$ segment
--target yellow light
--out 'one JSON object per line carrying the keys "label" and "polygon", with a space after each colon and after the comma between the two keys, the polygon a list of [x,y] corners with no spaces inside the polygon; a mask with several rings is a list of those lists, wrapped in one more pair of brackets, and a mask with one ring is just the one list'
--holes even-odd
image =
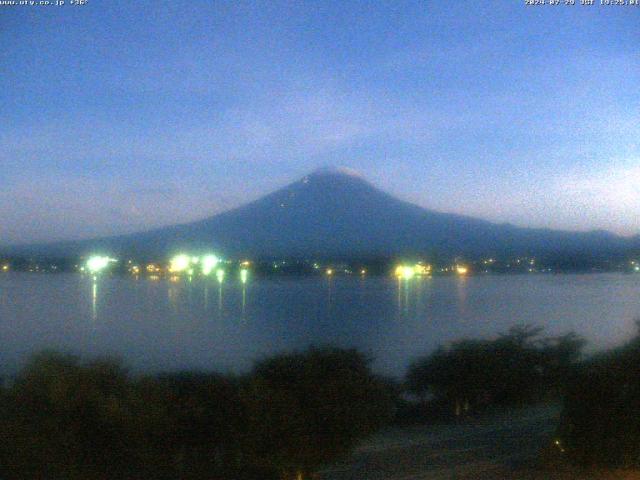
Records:
{"label": "yellow light", "polygon": [[7,271],[9,270],[9,266],[10,265],[6,264],[2,266],[2,270],[6,272]]}
{"label": "yellow light", "polygon": [[366,269],[361,269],[360,273],[361,275],[365,275],[366,273]]}
{"label": "yellow light", "polygon": [[146,268],[147,271],[151,273],[152,273],[158,270],[158,266],[157,268],[156,265],[152,264],[148,264]]}
{"label": "yellow light", "polygon": [[241,269],[240,274],[241,281],[243,284],[247,283],[248,275],[248,270],[244,269]]}
{"label": "yellow light", "polygon": [[216,273],[216,277],[219,283],[222,283],[224,279],[225,271],[222,269],[218,269]]}
{"label": "yellow light", "polygon": [[469,270],[468,267],[461,265],[457,265],[456,268],[456,272],[461,275],[463,275],[467,274]]}
{"label": "yellow light", "polygon": [[414,269],[414,273],[417,275],[429,275],[431,271],[431,265],[427,264],[428,265],[423,265],[422,263],[418,263],[413,267]]}
{"label": "yellow light", "polygon": [[181,254],[176,256],[171,259],[169,268],[171,272],[180,272],[185,270],[189,267],[190,263],[190,259],[187,255]]}
{"label": "yellow light", "polygon": [[397,277],[407,279],[407,280],[412,278],[415,274],[416,273],[414,267],[410,266],[403,265],[399,265],[395,270],[395,274]]}
{"label": "yellow light", "polygon": [[247,260],[245,260],[240,263],[240,266],[245,267],[249,267],[251,264],[251,262]]}
{"label": "yellow light", "polygon": [[207,255],[202,258],[202,271],[203,275],[209,275],[213,270],[219,262],[219,258],[215,255]]}
{"label": "yellow light", "polygon": [[106,256],[92,256],[87,260],[86,265],[87,269],[92,273],[97,273],[103,270],[107,267],[110,262],[115,262],[115,260],[110,258]]}
{"label": "yellow light", "polygon": [[333,269],[330,268],[326,270],[326,274],[329,276],[333,275],[334,272]]}

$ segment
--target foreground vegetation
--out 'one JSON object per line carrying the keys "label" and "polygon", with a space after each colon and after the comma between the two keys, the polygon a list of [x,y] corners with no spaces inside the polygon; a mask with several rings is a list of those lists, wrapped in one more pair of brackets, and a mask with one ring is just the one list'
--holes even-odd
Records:
{"label": "foreground vegetation", "polygon": [[117,361],[82,362],[75,357],[51,353],[37,355],[11,386],[2,392],[0,419],[0,479],[19,479],[303,479],[320,466],[347,452],[359,440],[390,419],[392,399],[387,385],[371,373],[365,358],[353,350],[322,349],[275,357],[258,363],[250,374],[240,379],[213,374],[188,373],[133,379]]}
{"label": "foreground vegetation", "polygon": [[550,446],[563,462],[583,468],[610,471],[617,469],[640,469],[640,333],[624,346],[583,359],[582,352],[585,342],[573,333],[558,337],[543,337],[539,328],[523,327],[515,328],[493,340],[464,340],[456,342],[414,362],[407,373],[407,389],[421,400],[410,411],[414,419],[417,413],[424,421],[465,415],[495,407],[525,405],[541,401],[561,401],[562,407],[560,424]]}
{"label": "foreground vegetation", "polygon": [[410,412],[407,416],[409,420],[420,417],[425,420],[435,420],[471,414],[495,407],[520,406],[547,400],[557,400],[561,398],[568,381],[572,378],[580,360],[585,341],[573,333],[557,337],[544,337],[542,328],[524,327],[513,327],[506,333],[490,340],[461,340],[440,348],[431,354],[415,361],[409,368],[406,379],[406,389],[419,400],[409,404]]}
{"label": "foreground vegetation", "polygon": [[583,363],[568,385],[561,422],[558,433],[557,446],[572,462],[584,467],[596,467],[634,469],[640,468],[640,334],[623,346],[596,356]]}
{"label": "foreground vegetation", "polygon": [[349,453],[358,442],[389,422],[445,421],[498,407],[519,406],[564,398],[562,418],[554,446],[564,457],[581,466],[640,468],[640,336],[618,349],[582,362],[583,340],[574,334],[545,338],[540,328],[518,327],[492,340],[460,340],[415,361],[409,369],[403,387],[374,375],[366,358],[355,350],[327,348],[281,355],[258,362],[248,374],[240,377],[191,372],[138,377],[130,375],[117,360],[97,360],[85,362],[73,356],[50,352],[36,355],[10,385],[0,389],[0,479],[24,479],[168,479],[301,480],[311,478],[320,467]]}

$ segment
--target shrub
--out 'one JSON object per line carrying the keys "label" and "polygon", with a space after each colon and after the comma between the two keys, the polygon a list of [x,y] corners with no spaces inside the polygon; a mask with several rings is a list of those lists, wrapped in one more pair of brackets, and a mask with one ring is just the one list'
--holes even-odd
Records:
{"label": "shrub", "polygon": [[640,468],[640,340],[637,338],[625,346],[599,356],[586,363],[580,370],[571,383],[564,403],[558,435],[557,444],[572,462],[585,466],[632,468]]}
{"label": "shrub", "polygon": [[391,391],[387,384],[372,374],[365,358],[354,350],[326,349],[312,349],[304,353],[281,355],[257,364],[244,391],[250,417],[251,452],[263,465],[276,469],[282,474],[282,478],[304,478],[323,464],[332,461],[348,452],[361,438],[373,432],[390,419],[393,402]]}
{"label": "shrub", "polygon": [[63,478],[67,479],[96,478],[131,478],[131,467],[137,468],[135,446],[131,440],[135,435],[136,413],[126,372],[116,362],[98,361],[82,366],[75,357],[51,353],[45,353],[34,357],[13,386],[6,392],[1,421],[3,478]]}
{"label": "shrub", "polygon": [[521,404],[541,399],[550,391],[557,391],[562,387],[580,357],[584,341],[572,333],[560,337],[540,338],[541,328],[517,327],[493,340],[464,340],[455,342],[447,347],[441,347],[433,353],[414,362],[408,371],[406,384],[409,391],[423,400],[429,399],[436,404],[448,403],[455,414],[492,405],[508,405]]}
{"label": "shrub", "polygon": [[323,349],[276,357],[258,363],[252,373],[243,379],[203,373],[180,373],[133,379],[117,361],[103,360],[83,363],[77,357],[55,353],[45,353],[35,356],[10,387],[0,392],[0,478],[7,480],[55,479],[76,480],[166,480],[178,478],[189,480],[272,480],[302,477],[349,450],[359,439],[375,430],[389,417],[392,400],[386,384],[372,374],[364,357],[353,350]]}

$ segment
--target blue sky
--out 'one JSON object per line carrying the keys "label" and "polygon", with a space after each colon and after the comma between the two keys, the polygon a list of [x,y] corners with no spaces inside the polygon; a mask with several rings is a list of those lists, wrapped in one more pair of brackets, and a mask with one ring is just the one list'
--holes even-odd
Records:
{"label": "blue sky", "polygon": [[134,231],[196,219],[245,203],[325,165],[352,167],[382,189],[422,206],[526,226],[578,229],[608,229],[625,235],[640,232],[640,6],[525,6],[523,1],[328,2],[101,1],[89,0],[87,6],[0,6],[0,178],[0,244],[88,237]]}

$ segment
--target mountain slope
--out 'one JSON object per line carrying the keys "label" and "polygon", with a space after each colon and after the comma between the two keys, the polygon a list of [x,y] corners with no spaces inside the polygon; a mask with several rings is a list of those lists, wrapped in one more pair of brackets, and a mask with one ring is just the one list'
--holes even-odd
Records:
{"label": "mountain slope", "polygon": [[465,255],[538,254],[551,252],[608,254],[637,246],[640,242],[604,232],[573,232],[520,228],[509,225],[500,225],[464,216],[435,212],[401,201],[378,189],[359,177],[336,170],[323,170],[314,173],[286,187],[242,207],[196,222],[163,228],[137,234],[80,242],[69,242],[47,246],[49,251],[83,253],[93,250],[104,250],[114,254],[151,255],[167,254],[182,249],[206,250],[215,249],[226,255],[260,257],[297,256],[319,257],[393,255],[413,253],[451,255]]}

